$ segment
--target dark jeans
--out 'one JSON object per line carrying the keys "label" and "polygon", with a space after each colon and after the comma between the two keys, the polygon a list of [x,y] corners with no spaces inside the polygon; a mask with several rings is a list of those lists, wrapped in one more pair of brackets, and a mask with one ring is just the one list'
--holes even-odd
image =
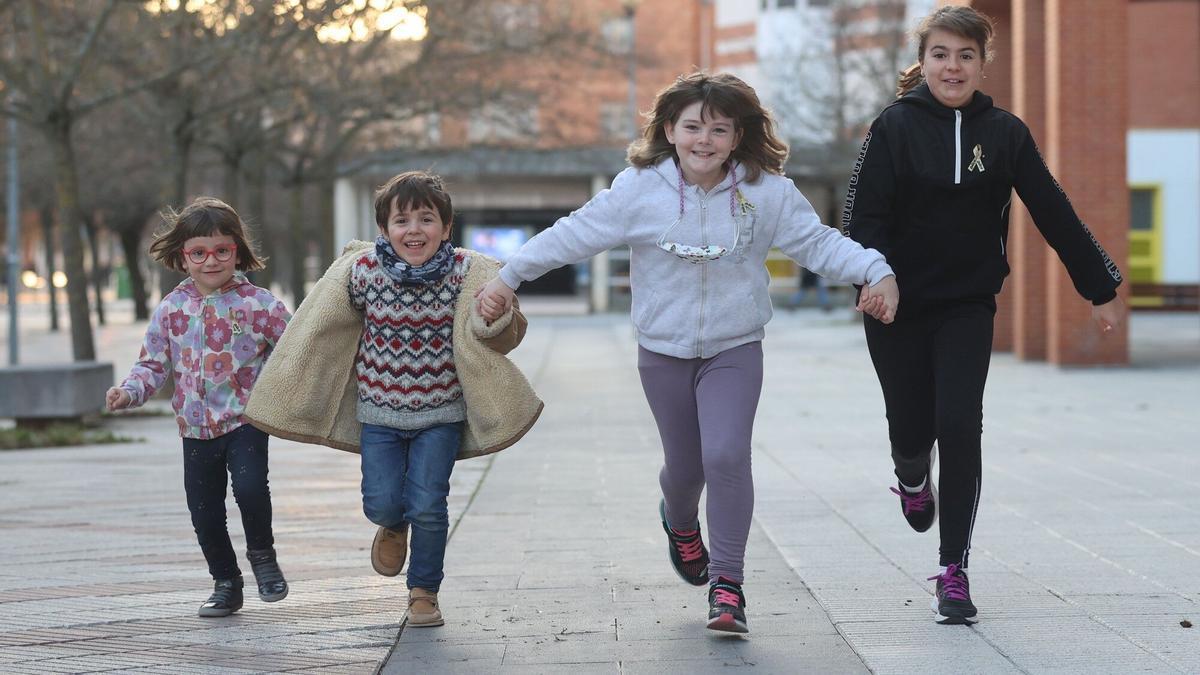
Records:
{"label": "dark jeans", "polygon": [[984,390],[990,361],[995,307],[984,301],[964,301],[906,316],[887,326],[864,314],[867,343],[884,395],[895,474],[905,485],[916,486],[924,479],[929,453],[936,440],[939,452],[939,492],[940,564],[966,566],[981,486],[981,444]]}
{"label": "dark jeans", "polygon": [[240,574],[236,555],[229,537],[225,504],[228,471],[239,508],[248,549],[255,550],[273,548],[272,509],[268,480],[268,435],[247,423],[231,432],[210,440],[183,438],[184,484],[192,522],[213,579],[227,579]]}
{"label": "dark jeans", "polygon": [[363,423],[361,437],[362,492],[364,513],[372,523],[395,530],[409,526],[409,562],[406,586],[437,592],[444,577],[444,560],[449,528],[447,499],[450,487],[449,481],[461,439],[463,423],[450,423],[417,430],[405,430]]}

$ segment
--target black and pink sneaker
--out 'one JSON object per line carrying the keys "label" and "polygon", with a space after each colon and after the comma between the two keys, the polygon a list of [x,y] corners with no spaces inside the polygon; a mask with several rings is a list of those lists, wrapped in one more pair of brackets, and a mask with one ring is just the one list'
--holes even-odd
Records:
{"label": "black and pink sneaker", "polygon": [[891,492],[899,496],[901,501],[902,513],[912,529],[918,532],[926,532],[936,520],[937,512],[937,494],[933,484],[932,466],[937,449],[930,451],[930,466],[927,470],[923,488],[915,493],[909,492],[901,482],[897,483],[898,488],[890,488]]}
{"label": "black and pink sneaker", "polygon": [[717,581],[711,584],[709,590],[709,604],[710,608],[707,626],[710,630],[737,633],[748,633],[748,627],[745,612],[745,599],[741,585],[734,582],[725,577],[719,577]]}
{"label": "black and pink sneaker", "polygon": [[935,621],[940,624],[974,624],[977,611],[971,600],[969,590],[969,582],[966,572],[957,565],[951,563],[944,573],[930,577],[926,580],[936,580],[935,596],[932,602],[932,608],[935,613]]}
{"label": "black and pink sneaker", "polygon": [[670,527],[665,516],[665,501],[660,501],[660,517],[669,541],[669,553],[672,564],[678,575],[686,582],[695,586],[702,586],[708,582],[708,574],[709,556],[699,530],[676,530]]}

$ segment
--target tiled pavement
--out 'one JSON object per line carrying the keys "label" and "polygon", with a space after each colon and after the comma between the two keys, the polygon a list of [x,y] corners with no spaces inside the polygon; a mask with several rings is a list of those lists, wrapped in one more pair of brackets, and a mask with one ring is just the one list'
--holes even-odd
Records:
{"label": "tiled pavement", "polygon": [[[755,438],[756,518],[748,549],[750,638],[715,638],[702,628],[704,591],[681,584],[669,569],[656,516],[658,448],[655,431],[637,384],[634,343],[625,316],[533,317],[528,340],[515,354],[548,404],[544,417],[521,444],[492,457],[457,464],[452,495],[452,534],[442,595],[446,627],[402,630],[403,583],[374,576],[365,557],[373,529],[359,513],[355,457],[340,452],[272,440],[272,484],[280,561],[293,586],[290,598],[272,605],[252,599],[231,619],[200,620],[194,612],[210,588],[183,502],[178,440],[167,417],[130,417],[111,422],[114,430],[146,439],[137,443],[0,454],[0,672],[373,672],[696,672],[744,666],[760,672],[1200,672],[1200,633],[1179,623],[1200,621],[1200,454],[1200,323],[1192,316],[1137,315],[1133,326],[1134,368],[1067,370],[995,357],[986,401],[984,494],[975,539],[971,581],[982,621],[972,628],[936,626],[927,610],[937,537],[905,530],[891,494],[881,402],[858,328],[844,314],[778,314],[765,343],[768,367]],[[97,334],[100,356],[126,369],[142,328],[117,320]],[[52,360],[65,351],[65,339],[33,328],[25,341],[26,360]],[[236,508],[230,498],[231,530],[242,549]]]}

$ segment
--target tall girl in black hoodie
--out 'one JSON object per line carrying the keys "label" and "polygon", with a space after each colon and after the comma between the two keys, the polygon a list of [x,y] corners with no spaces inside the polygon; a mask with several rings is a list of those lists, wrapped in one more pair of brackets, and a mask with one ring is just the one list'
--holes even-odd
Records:
{"label": "tall girl in black hoodie", "polygon": [[[923,21],[917,31],[919,61],[901,77],[898,100],[886,107],[871,126],[851,179],[842,223],[849,235],[865,247],[882,251],[896,273],[903,301],[892,326],[865,316],[867,343],[884,395],[902,514],[917,532],[928,530],[936,519],[940,495],[940,565],[933,607],[939,623],[972,623],[977,611],[970,598],[967,571],[970,541],[979,499],[981,475],[982,398],[990,359],[997,294],[1009,269],[1005,253],[1011,192],[1015,188],[1047,242],[1056,250],[1080,295],[1093,303],[1093,318],[1105,333],[1115,328],[1125,313],[1116,289],[1122,279],[1116,266],[1079,218],[1046,166],[1026,125],[978,90],[993,31],[991,20],[970,7],[952,6],[939,9]],[[942,454],[937,492],[930,478],[936,443]]]}

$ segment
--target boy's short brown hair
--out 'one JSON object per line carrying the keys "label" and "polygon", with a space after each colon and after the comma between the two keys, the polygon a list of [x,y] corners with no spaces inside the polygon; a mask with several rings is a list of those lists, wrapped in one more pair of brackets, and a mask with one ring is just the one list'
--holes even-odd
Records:
{"label": "boy's short brown hair", "polygon": [[452,202],[441,177],[424,171],[408,171],[395,176],[377,190],[375,194],[375,214],[377,225],[381,230],[386,230],[392,204],[396,203],[399,209],[427,207],[437,211],[445,227],[452,225],[453,213]]}

